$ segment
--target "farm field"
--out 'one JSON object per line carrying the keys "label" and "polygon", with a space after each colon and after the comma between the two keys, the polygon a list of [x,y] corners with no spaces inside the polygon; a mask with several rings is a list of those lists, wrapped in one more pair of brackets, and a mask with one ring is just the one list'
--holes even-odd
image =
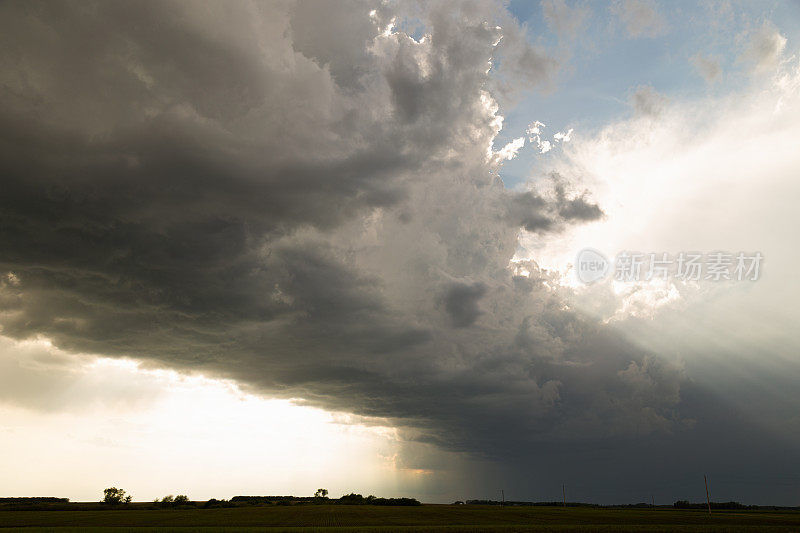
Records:
{"label": "farm field", "polygon": [[110,532],[146,531],[150,532],[191,531],[214,532],[265,531],[271,532],[344,531],[379,532],[436,531],[453,532],[582,531],[800,531],[800,511],[716,511],[711,517],[703,511],[663,509],[598,509],[576,508],[431,505],[415,507],[397,507],[330,505],[299,505],[294,506],[253,506],[217,509],[155,510],[138,510],[0,511],[0,528],[3,532],[12,531],[36,532],[47,531],[62,533],[77,531]]}

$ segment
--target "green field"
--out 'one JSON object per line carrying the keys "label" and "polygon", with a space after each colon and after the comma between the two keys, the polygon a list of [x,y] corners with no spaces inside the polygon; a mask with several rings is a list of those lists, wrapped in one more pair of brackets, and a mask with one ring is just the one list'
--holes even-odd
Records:
{"label": "green field", "polygon": [[255,506],[215,509],[159,510],[139,510],[0,511],[0,527],[5,531],[51,531],[63,533],[74,531],[147,531],[152,532],[185,531],[229,532],[238,531],[353,531],[376,532],[437,531],[503,532],[524,531],[800,531],[800,512],[786,511],[717,511],[710,517],[706,512],[667,509],[619,509],[479,506],[427,505],[416,507],[397,507],[330,505],[298,505],[294,506]]}

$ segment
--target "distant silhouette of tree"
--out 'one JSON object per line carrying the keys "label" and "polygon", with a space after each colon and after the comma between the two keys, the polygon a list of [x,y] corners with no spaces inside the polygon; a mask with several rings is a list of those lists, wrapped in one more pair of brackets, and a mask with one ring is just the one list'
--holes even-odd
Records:
{"label": "distant silhouette of tree", "polygon": [[339,498],[338,502],[342,504],[355,505],[359,505],[364,503],[364,498],[361,494],[351,493],[343,496]]}
{"label": "distant silhouette of tree", "polygon": [[121,503],[129,503],[133,499],[128,495],[127,497],[124,490],[115,487],[111,487],[104,490],[104,497],[102,503],[113,505],[117,505]]}
{"label": "distant silhouette of tree", "polygon": [[361,494],[351,493],[342,496],[338,500],[334,500],[335,503],[347,505],[370,505],[393,506],[412,506],[421,505],[418,500],[411,498],[381,498],[371,495],[365,498]]}
{"label": "distant silhouette of tree", "polygon": [[225,500],[219,500],[212,498],[203,504],[203,508],[213,508],[230,507],[234,507],[238,504]]}
{"label": "distant silhouette of tree", "polygon": [[169,508],[174,507],[194,505],[189,499],[188,495],[179,495],[175,496],[171,495],[167,495],[160,499],[155,499],[155,504],[163,508]]}
{"label": "distant silhouette of tree", "polygon": [[316,498],[327,498],[328,493],[328,489],[321,488],[316,491],[316,492],[314,496]]}

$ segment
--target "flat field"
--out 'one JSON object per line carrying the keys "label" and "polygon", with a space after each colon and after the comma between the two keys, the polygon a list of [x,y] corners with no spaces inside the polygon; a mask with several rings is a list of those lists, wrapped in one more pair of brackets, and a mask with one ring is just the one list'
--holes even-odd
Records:
{"label": "flat field", "polygon": [[621,509],[481,506],[463,505],[426,505],[415,507],[398,507],[330,505],[297,505],[292,506],[251,506],[215,509],[155,510],[137,508],[114,510],[54,510],[34,511],[16,510],[0,511],[0,527],[3,533],[10,531],[38,532],[49,531],[61,533],[82,531],[119,533],[131,531],[166,532],[221,532],[260,531],[276,532],[313,531],[406,532],[412,531],[473,532],[576,531],[800,531],[800,511],[716,511],[710,516],[704,511],[663,509]]}

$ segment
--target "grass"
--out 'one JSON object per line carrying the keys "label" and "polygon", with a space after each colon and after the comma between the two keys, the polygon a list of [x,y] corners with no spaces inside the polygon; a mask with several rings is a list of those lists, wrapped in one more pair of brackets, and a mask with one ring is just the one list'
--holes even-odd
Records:
{"label": "grass", "polygon": [[583,531],[800,531],[800,511],[716,511],[711,517],[703,511],[663,509],[601,509],[573,508],[425,505],[418,507],[396,507],[329,505],[298,505],[294,506],[255,506],[216,509],[146,510],[0,511],[0,527],[3,533],[11,531],[68,533],[73,531],[110,532],[147,531],[151,533],[180,531],[223,532],[267,531],[272,532],[314,531],[405,532],[415,531],[468,532]]}

